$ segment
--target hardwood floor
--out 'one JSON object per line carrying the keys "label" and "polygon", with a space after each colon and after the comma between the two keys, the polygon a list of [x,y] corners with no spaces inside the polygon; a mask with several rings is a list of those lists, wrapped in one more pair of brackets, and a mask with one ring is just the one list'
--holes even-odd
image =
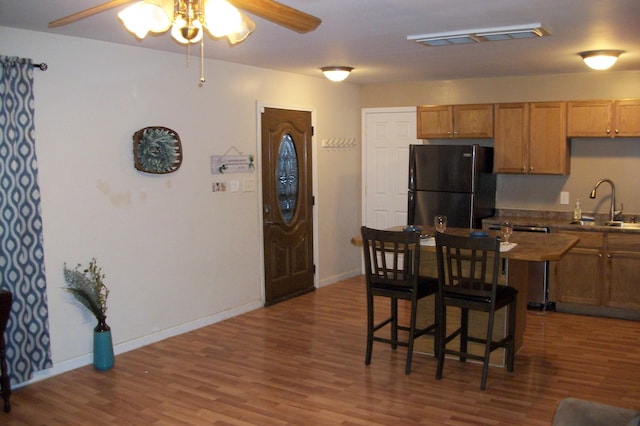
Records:
{"label": "hardwood floor", "polygon": [[213,425],[498,425],[502,424],[549,425],[559,400],[571,396],[636,409],[640,408],[640,322],[562,314],[528,312],[524,346],[517,356],[513,374],[497,367],[490,368],[486,391],[480,391],[480,365],[447,360],[442,381],[435,381],[435,358],[415,353],[411,376],[404,375],[405,348],[394,351],[382,344],[375,344],[371,366],[365,366],[365,302],[363,277],[355,277],[290,300],[117,356],[114,370],[98,373],[90,365],[13,391],[11,414],[0,413],[0,425],[169,425],[178,424]]}

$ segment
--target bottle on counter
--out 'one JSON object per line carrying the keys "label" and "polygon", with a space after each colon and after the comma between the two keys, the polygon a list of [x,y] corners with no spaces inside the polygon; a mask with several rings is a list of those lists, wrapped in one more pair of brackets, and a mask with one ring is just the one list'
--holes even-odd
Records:
{"label": "bottle on counter", "polygon": [[574,210],[573,213],[573,220],[581,220],[582,218],[582,211],[579,199],[578,199],[575,204]]}

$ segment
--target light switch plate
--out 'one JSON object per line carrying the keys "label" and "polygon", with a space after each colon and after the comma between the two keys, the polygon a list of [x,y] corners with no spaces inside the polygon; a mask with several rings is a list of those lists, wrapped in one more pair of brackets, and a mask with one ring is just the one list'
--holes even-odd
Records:
{"label": "light switch plate", "polygon": [[569,192],[563,191],[560,194],[560,204],[564,205],[568,205],[569,203]]}
{"label": "light switch plate", "polygon": [[243,181],[243,191],[246,192],[255,191],[255,185],[256,183],[254,179],[247,179]]}
{"label": "light switch plate", "polygon": [[240,182],[237,180],[231,180],[233,181],[229,181],[229,188],[230,192],[238,192],[240,187]]}

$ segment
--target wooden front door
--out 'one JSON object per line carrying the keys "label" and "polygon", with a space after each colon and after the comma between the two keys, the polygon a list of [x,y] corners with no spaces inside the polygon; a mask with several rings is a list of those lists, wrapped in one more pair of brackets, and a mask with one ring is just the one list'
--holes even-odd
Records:
{"label": "wooden front door", "polygon": [[270,305],[314,290],[313,237],[312,149],[311,112],[266,108],[262,114],[262,183],[264,239],[265,305]]}

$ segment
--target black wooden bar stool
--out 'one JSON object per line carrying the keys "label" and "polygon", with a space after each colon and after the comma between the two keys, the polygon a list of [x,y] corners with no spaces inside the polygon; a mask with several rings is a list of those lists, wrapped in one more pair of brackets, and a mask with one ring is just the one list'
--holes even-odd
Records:
{"label": "black wooden bar stool", "polygon": [[[365,364],[369,365],[371,361],[373,342],[376,341],[390,344],[394,350],[399,346],[407,347],[405,373],[410,374],[415,339],[426,334],[437,336],[437,328],[438,308],[437,303],[435,308],[434,323],[418,327],[416,321],[419,300],[436,293],[438,289],[438,279],[419,276],[420,256],[420,235],[415,232],[393,231],[371,229],[363,226],[361,230],[365,262],[367,294],[367,344]],[[388,298],[391,303],[389,316],[376,322],[374,311],[374,297]],[[399,324],[398,313],[398,300],[407,300],[410,304],[410,317],[408,326]],[[390,337],[385,337],[376,332],[389,327]],[[409,334],[404,340],[398,338],[398,329]],[[436,355],[438,352],[438,343],[434,344]]]}

